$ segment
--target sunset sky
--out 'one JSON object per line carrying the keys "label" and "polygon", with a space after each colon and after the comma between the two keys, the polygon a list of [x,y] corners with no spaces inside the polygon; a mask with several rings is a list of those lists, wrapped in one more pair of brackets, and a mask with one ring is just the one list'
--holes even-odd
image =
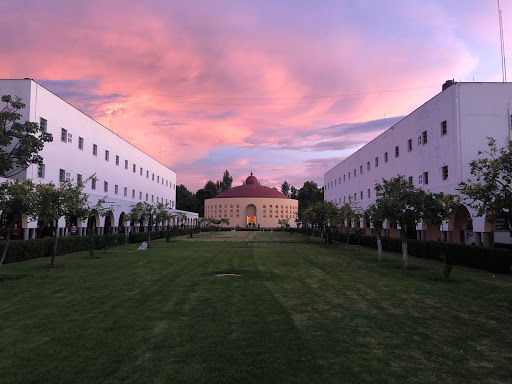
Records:
{"label": "sunset sky", "polygon": [[[113,1],[25,0],[21,2],[0,1],[1,43],[0,78],[32,78],[177,172],[177,181],[194,192],[210,179],[220,179],[227,168],[238,186],[252,170],[264,186],[279,186],[285,180],[299,189],[307,179],[321,184],[324,172],[439,92],[444,81],[502,81],[497,3],[491,0],[337,0],[273,0]],[[512,62],[512,0],[501,0],[507,58]]]}

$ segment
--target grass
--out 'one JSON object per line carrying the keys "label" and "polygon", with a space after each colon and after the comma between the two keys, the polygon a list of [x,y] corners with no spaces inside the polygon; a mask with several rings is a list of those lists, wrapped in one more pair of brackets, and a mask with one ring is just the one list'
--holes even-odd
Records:
{"label": "grass", "polygon": [[[376,263],[376,250],[351,248],[347,252],[342,244],[325,247],[297,235],[273,232],[222,232],[196,235],[173,242],[153,241],[149,251],[136,251],[136,244],[98,252],[99,259],[88,260],[84,252],[57,258],[58,269],[46,269],[47,259],[4,265],[0,286],[0,383],[359,383],[363,382],[454,383],[507,383],[512,376],[512,277],[456,266],[450,283],[442,281],[442,263],[412,258],[409,263],[415,270],[400,271],[400,254],[384,253],[384,262]],[[242,277],[214,277],[219,273],[241,273]]]}

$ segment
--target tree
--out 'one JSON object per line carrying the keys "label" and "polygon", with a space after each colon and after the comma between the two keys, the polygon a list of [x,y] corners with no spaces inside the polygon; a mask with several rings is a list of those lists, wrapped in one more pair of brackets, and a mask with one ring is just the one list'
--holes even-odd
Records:
{"label": "tree", "polygon": [[[312,205],[305,210],[303,214],[305,220],[309,223],[317,226],[320,230],[330,224],[332,225],[338,213],[338,208],[332,202],[324,201],[323,200]],[[329,239],[327,238],[327,243],[329,243]]]}
{"label": "tree", "polygon": [[17,121],[22,117],[18,110],[26,108],[20,97],[15,97],[14,101],[10,95],[4,95],[0,100],[6,104],[0,112],[0,175],[6,177],[12,177],[23,171],[31,164],[42,164],[43,160],[39,153],[43,148],[45,143],[53,140],[52,135],[46,132],[40,131],[37,123],[26,121],[23,124]]}
{"label": "tree", "polygon": [[281,193],[286,196],[289,197],[290,197],[290,185],[286,182],[288,181],[284,181],[284,182],[281,186]]}
{"label": "tree", "polygon": [[212,197],[215,197],[218,193],[216,185],[212,180],[208,180],[205,185],[203,189],[208,191],[211,193]]}
{"label": "tree", "polygon": [[368,218],[371,222],[375,231],[377,241],[378,259],[379,262],[382,261],[382,243],[381,232],[383,228],[383,223],[386,218],[382,207],[377,204],[370,204],[367,208],[365,212]]}
{"label": "tree", "polygon": [[128,216],[128,220],[132,220],[136,222],[139,221],[144,221],[148,223],[148,236],[147,240],[149,249],[150,245],[151,237],[151,232],[153,225],[156,212],[155,206],[151,204],[144,201],[145,202],[139,202],[134,205],[130,205],[130,211],[127,216]]}
{"label": "tree", "polygon": [[0,261],[0,270],[4,262],[9,248],[12,228],[15,222],[24,214],[28,216],[33,216],[34,210],[34,186],[31,180],[19,181],[17,180],[13,182],[7,181],[0,184],[0,209],[5,217],[6,219],[6,231],[5,244]]}
{"label": "tree", "polygon": [[317,186],[316,182],[310,181],[306,181],[301,189],[299,190],[298,195],[299,211],[298,213],[300,218],[302,213],[309,207],[314,204],[318,202],[323,201],[323,190]]}
{"label": "tree", "polygon": [[226,170],[224,173],[222,181],[221,190],[224,191],[231,188],[232,186],[233,179],[230,175],[228,171]]}
{"label": "tree", "polygon": [[195,195],[198,206],[198,212],[200,217],[204,217],[205,213],[204,211],[205,205],[205,199],[209,199],[214,197],[213,193],[209,190],[205,189],[201,189],[197,191]]}
{"label": "tree", "polygon": [[195,196],[182,184],[176,187],[176,209],[193,212],[198,212],[198,205]]}
{"label": "tree", "polygon": [[474,160],[470,162],[471,175],[476,179],[474,181],[468,178],[467,182],[460,182],[461,194],[465,196],[464,201],[472,208],[476,210],[478,216],[487,215],[487,220],[492,221],[499,217],[504,218],[507,224],[510,236],[512,235],[512,140],[509,139],[505,147],[498,149],[496,145],[496,140],[492,138],[488,138],[488,150],[484,151],[478,151],[478,155],[486,154],[486,157]]}
{"label": "tree", "polygon": [[59,187],[52,183],[42,184],[35,185],[35,192],[34,215],[43,221],[55,221],[54,244],[51,260],[51,266],[55,269],[55,258],[57,249],[58,229],[58,220],[62,217],[69,217],[73,216],[84,217],[88,214],[88,195],[82,191],[84,187],[82,183],[74,184],[70,181],[61,182]]}
{"label": "tree", "polygon": [[288,226],[289,228],[289,222],[290,218],[285,218],[287,219],[279,219],[278,221],[278,225],[282,228],[283,232]]}
{"label": "tree", "polygon": [[403,269],[408,269],[407,231],[410,229],[415,229],[417,224],[424,218],[426,206],[425,203],[428,193],[422,189],[417,188],[402,175],[397,176],[388,180],[383,179],[382,184],[378,183],[375,185],[376,193],[376,204],[382,209],[382,213],[391,223],[397,223],[400,227],[400,235],[402,246]]}
{"label": "tree", "polygon": [[360,218],[362,217],[363,213],[362,209],[349,197],[349,201],[345,203],[340,207],[338,211],[338,215],[336,219],[336,223],[341,227],[345,227],[347,238],[346,245],[346,249],[348,249],[350,235],[350,231],[352,226],[352,221],[355,224],[360,222]]}
{"label": "tree", "polygon": [[298,199],[298,190],[293,186],[291,186],[290,192],[290,196],[288,196],[292,199]]}
{"label": "tree", "polygon": [[[88,207],[84,210],[82,218],[90,218],[97,215],[101,217],[105,217],[112,210],[112,206],[108,207],[104,206],[106,198],[106,196],[98,200],[96,204],[92,205],[88,205]],[[91,229],[89,232],[89,255],[92,260],[94,256],[96,237],[96,220],[93,220]]]}

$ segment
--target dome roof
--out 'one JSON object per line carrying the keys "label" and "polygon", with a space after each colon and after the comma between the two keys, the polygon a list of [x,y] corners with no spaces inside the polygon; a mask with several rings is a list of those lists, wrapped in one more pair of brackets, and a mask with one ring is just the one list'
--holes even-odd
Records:
{"label": "dome roof", "polygon": [[248,197],[256,197],[271,198],[290,199],[284,195],[280,192],[275,189],[268,187],[263,186],[259,184],[258,179],[251,174],[246,180],[246,184],[228,189],[222,192],[213,198],[225,198]]}

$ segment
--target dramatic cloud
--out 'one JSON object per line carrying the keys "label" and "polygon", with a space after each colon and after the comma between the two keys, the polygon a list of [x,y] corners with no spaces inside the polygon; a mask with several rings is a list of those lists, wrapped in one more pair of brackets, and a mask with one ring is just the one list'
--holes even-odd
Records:
{"label": "dramatic cloud", "polygon": [[[192,190],[200,189],[206,180],[220,178],[226,168],[241,181],[253,170],[262,182],[274,185],[286,180],[300,186],[307,180],[321,181],[324,171],[336,159],[348,155],[439,92],[443,81],[450,78],[469,81],[475,76],[479,81],[499,78],[500,72],[496,7],[493,2],[470,0],[461,7],[459,0],[416,0],[299,2],[290,0],[271,2],[232,0],[217,2],[198,0],[190,3],[174,0],[80,2],[27,0],[21,8],[15,1],[0,3],[0,22],[5,32],[1,43],[4,60],[0,61],[0,72],[3,78],[31,77],[176,171],[180,182]],[[512,25],[511,15],[504,14],[506,25]]]}

